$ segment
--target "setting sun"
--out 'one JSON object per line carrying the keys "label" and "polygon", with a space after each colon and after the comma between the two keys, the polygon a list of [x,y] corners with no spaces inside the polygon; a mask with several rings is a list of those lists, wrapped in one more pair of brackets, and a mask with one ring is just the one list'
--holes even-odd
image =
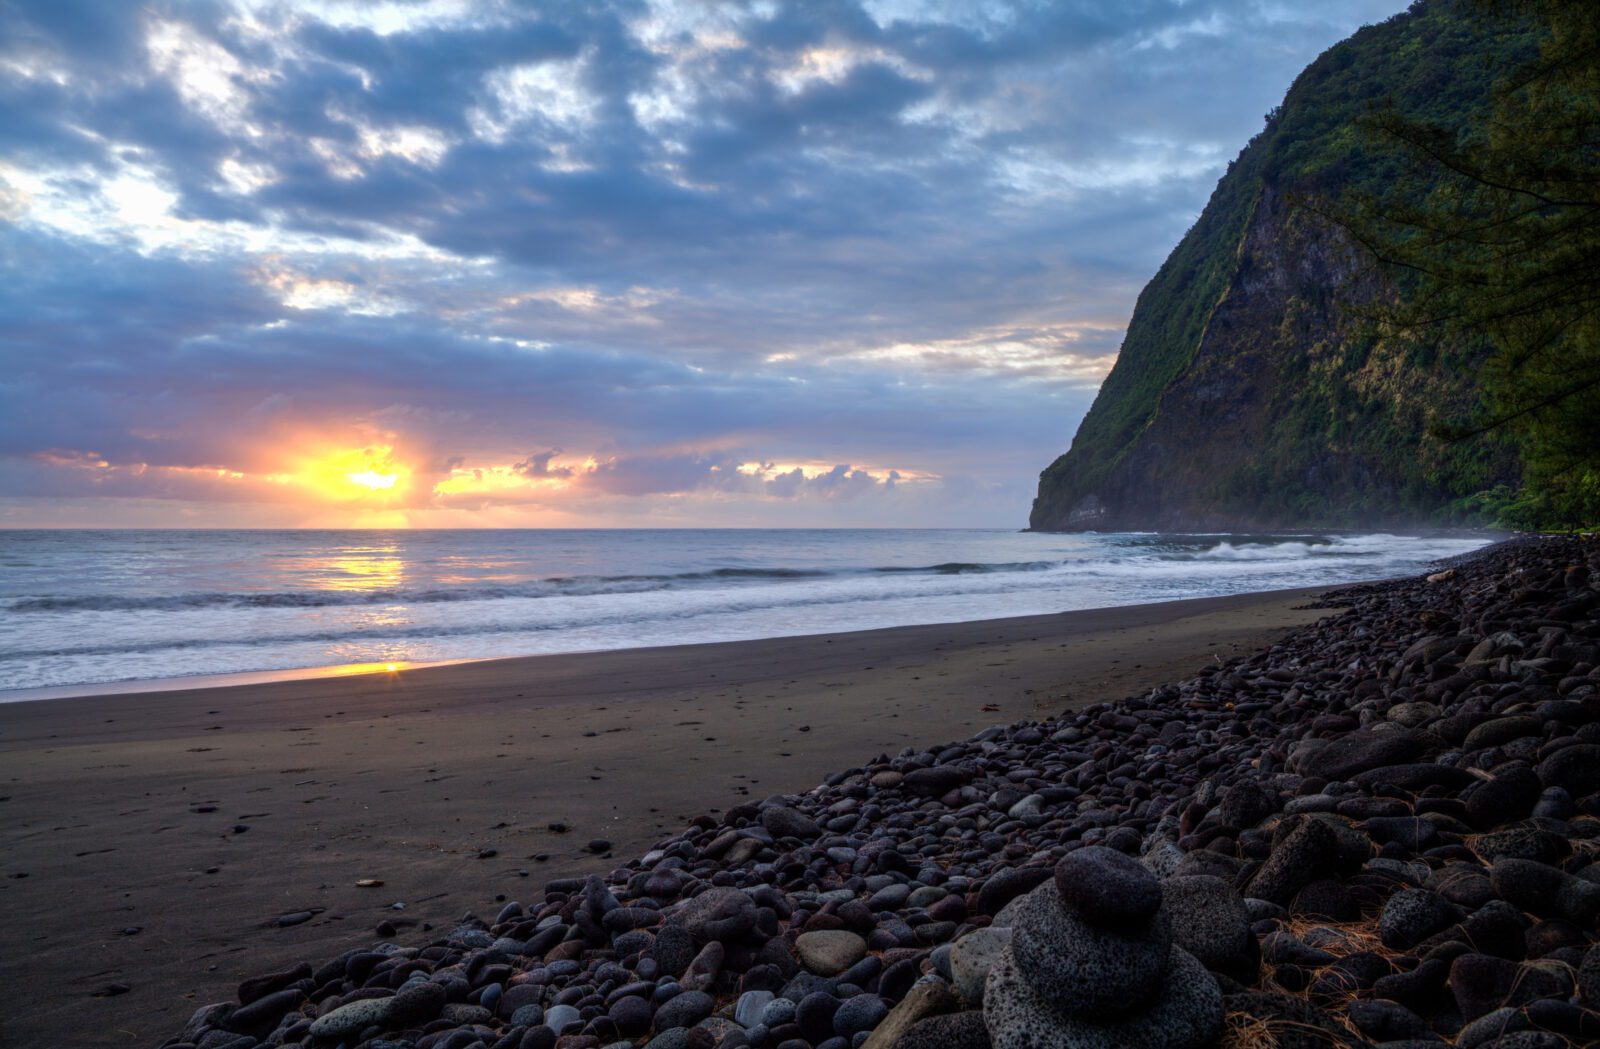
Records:
{"label": "setting sun", "polygon": [[392,446],[378,445],[357,449],[347,449],[324,453],[309,459],[292,475],[292,479],[327,500],[341,502],[356,501],[370,506],[374,500],[401,495],[410,472],[395,456]]}
{"label": "setting sun", "polygon": [[381,474],[371,470],[347,474],[346,479],[354,484],[374,490],[394,488],[398,475],[394,473]]}

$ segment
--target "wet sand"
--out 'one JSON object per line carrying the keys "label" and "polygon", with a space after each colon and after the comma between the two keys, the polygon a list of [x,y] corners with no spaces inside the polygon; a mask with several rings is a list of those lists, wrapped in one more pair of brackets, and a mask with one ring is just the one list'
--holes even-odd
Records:
{"label": "wet sand", "polygon": [[[402,926],[393,938],[410,944],[471,910],[486,917],[549,879],[611,869],[702,812],[781,792],[796,792],[881,753],[962,738],[987,726],[1129,695],[1190,674],[1201,665],[1257,649],[1328,612],[1303,608],[1313,589],[1017,618],[781,639],[488,661],[365,676],[0,704],[0,1046],[154,1046],[178,1030],[196,1006],[231,997],[240,979],[371,943],[382,920]],[[585,850],[595,838],[613,843],[606,856]],[[282,916],[310,911],[310,920],[280,926]]]}

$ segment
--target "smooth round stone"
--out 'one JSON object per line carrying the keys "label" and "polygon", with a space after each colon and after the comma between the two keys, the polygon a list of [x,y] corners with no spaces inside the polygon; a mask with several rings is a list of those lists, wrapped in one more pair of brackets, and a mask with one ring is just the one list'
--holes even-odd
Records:
{"label": "smooth round stone", "polygon": [[894,1049],[990,1049],[990,1037],[985,1027],[983,1012],[972,1010],[923,1018],[913,1025],[894,1044]]}
{"label": "smooth round stone", "polygon": [[735,1021],[745,1028],[749,1028],[760,1022],[766,1008],[774,1001],[776,996],[772,991],[762,990],[750,990],[741,995],[736,1003],[734,1017]]}
{"label": "smooth round stone", "polygon": [[1446,900],[1429,890],[1409,887],[1391,895],[1381,913],[1378,925],[1380,937],[1385,946],[1397,950],[1407,950],[1434,934],[1447,928],[1456,920],[1457,912]]}
{"label": "smooth round stone", "polygon": [[515,1027],[524,1027],[540,1025],[543,1021],[544,1015],[542,1007],[537,1004],[529,1004],[518,1007],[512,1014],[510,1018],[511,1025]]}
{"label": "smooth round stone", "polygon": [[553,1006],[546,1011],[543,1024],[559,1034],[570,1024],[577,1022],[582,1019],[579,1010],[570,1005],[563,1004]]}
{"label": "smooth round stone", "polygon": [[1012,928],[990,928],[977,929],[956,941],[950,949],[948,960],[949,973],[958,992],[971,1003],[981,1004],[985,982],[991,967],[1012,941]]}
{"label": "smooth round stone", "polygon": [[655,1025],[657,1030],[666,1030],[678,1027],[690,1027],[709,1016],[715,1007],[714,999],[708,994],[698,991],[685,991],[659,1007],[655,1015]]}
{"label": "smooth round stone", "polygon": [[797,1006],[795,1020],[803,1035],[814,1044],[824,1040],[833,1033],[833,1018],[840,1006],[839,1000],[828,992],[819,990],[805,996]]}
{"label": "smooth round stone", "polygon": [[447,991],[442,985],[418,979],[402,986],[391,1001],[391,1008],[386,1021],[398,1026],[420,1026],[438,1017],[447,1001]]}
{"label": "smooth round stone", "polygon": [[852,1038],[857,1034],[871,1031],[887,1016],[889,1009],[882,999],[873,994],[861,994],[845,1000],[833,1016],[834,1031],[841,1037]]}
{"label": "smooth round stone", "polygon": [[620,998],[611,1005],[607,1014],[615,1024],[618,1032],[624,1035],[632,1036],[644,1033],[651,1026],[652,1010],[649,1002],[641,997],[630,995]]}
{"label": "smooth round stone", "polygon": [[895,910],[905,905],[912,892],[909,886],[901,884],[892,884],[877,891],[868,899],[867,904],[873,911],[890,911]]}
{"label": "smooth round stone", "polygon": [[786,998],[777,998],[768,1004],[762,1011],[759,1018],[759,1023],[770,1029],[792,1022],[796,1011],[796,1003]]}
{"label": "smooth round stone", "polygon": [[1060,1010],[1075,1016],[1108,1017],[1136,1010],[1159,995],[1172,944],[1171,931],[1166,914],[1158,909],[1137,932],[1093,927],[1064,906],[1053,882],[1048,882],[1029,893],[1018,908],[1009,951],[1021,973],[1042,996],[1053,1001]]}
{"label": "smooth round stone", "polygon": [[811,972],[825,976],[832,976],[844,972],[866,955],[866,942],[857,934],[844,930],[824,930],[804,933],[797,938],[795,946],[803,965]]}
{"label": "smooth round stone", "polygon": [[1022,977],[1009,954],[1003,955],[991,971],[985,994],[984,1014],[993,1049],[1202,1049],[1213,1044],[1221,1031],[1223,1019],[1222,997],[1216,981],[1192,955],[1178,947],[1171,947],[1166,979],[1161,982],[1158,995],[1146,1008],[1119,1019],[1097,1021],[1062,1014],[1048,996],[1041,995]]}
{"label": "smooth round stone", "polygon": [[337,1038],[358,1032],[371,1025],[383,1023],[389,1014],[393,1001],[391,997],[359,1000],[342,1006],[319,1018],[312,1024],[310,1033],[317,1038]]}
{"label": "smooth round stone", "polygon": [[1126,854],[1104,846],[1089,846],[1067,854],[1057,864],[1054,871],[1054,883],[1062,901],[1085,921],[1100,927],[1111,928],[1139,925],[1156,913],[1163,901],[1160,882],[1151,871]]}
{"label": "smooth round stone", "polygon": [[1207,967],[1217,967],[1244,951],[1250,936],[1250,921],[1241,896],[1226,882],[1214,876],[1197,875],[1170,879],[1162,885],[1166,912],[1171,924],[1174,942],[1196,956]]}

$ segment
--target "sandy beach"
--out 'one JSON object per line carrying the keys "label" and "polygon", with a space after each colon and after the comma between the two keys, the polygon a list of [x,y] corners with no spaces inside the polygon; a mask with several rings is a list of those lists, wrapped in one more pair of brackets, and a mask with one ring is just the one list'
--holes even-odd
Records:
{"label": "sandy beach", "polygon": [[1183,676],[1207,663],[1254,651],[1326,612],[1305,608],[1311,589],[1019,618],[757,641],[489,661],[379,675],[0,704],[0,833],[4,913],[0,967],[7,1002],[0,1040],[6,1046],[153,1045],[179,1028],[196,1005],[230,997],[240,978],[370,942],[380,921],[395,923],[400,943],[423,937],[418,926],[486,913],[553,878],[609,869],[615,861],[588,848],[602,838],[617,859],[636,854],[695,815],[768,794],[806,790],[827,774],[907,746],[963,738],[986,726],[1128,695]]}

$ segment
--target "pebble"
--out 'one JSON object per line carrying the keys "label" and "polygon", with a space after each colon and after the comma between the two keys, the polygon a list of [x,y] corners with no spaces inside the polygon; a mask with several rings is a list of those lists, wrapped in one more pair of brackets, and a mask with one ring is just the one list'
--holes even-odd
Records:
{"label": "pebble", "polygon": [[954,943],[947,956],[948,971],[955,989],[968,1001],[976,1005],[981,1004],[984,985],[990,970],[998,958],[1010,945],[1012,938],[1012,929],[1003,927],[977,929]]}
{"label": "pebble", "polygon": [[824,976],[833,976],[845,971],[866,955],[866,942],[857,934],[844,930],[826,930],[803,933],[794,943],[801,962],[809,971]]}
{"label": "pebble", "polygon": [[311,1024],[309,1033],[316,1038],[336,1039],[362,1030],[369,1026],[383,1023],[389,1014],[393,1000],[385,997],[361,1000],[344,1005],[320,1017]]}

